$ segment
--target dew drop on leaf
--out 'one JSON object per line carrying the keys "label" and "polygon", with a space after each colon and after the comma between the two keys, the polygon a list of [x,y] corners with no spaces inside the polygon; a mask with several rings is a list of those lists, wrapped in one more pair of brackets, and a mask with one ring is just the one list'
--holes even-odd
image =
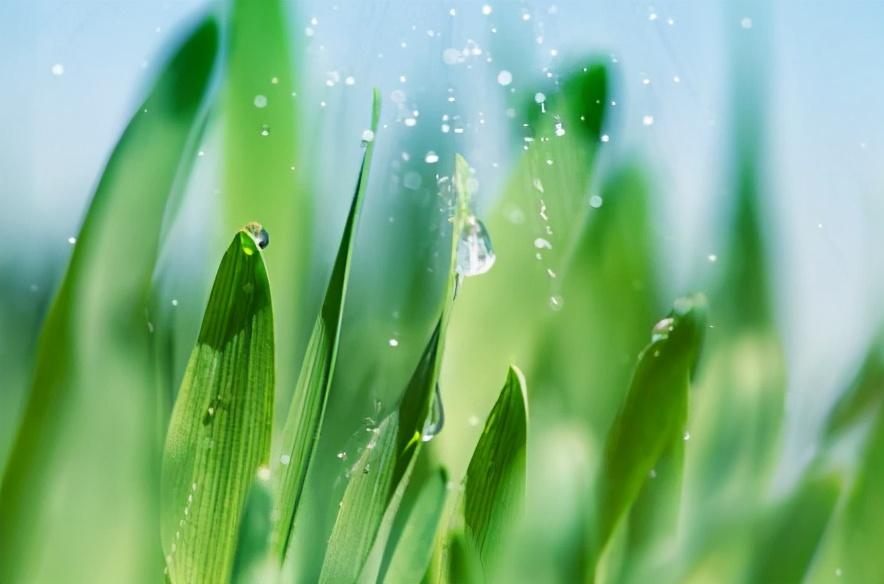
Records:
{"label": "dew drop on leaf", "polygon": [[434,438],[442,429],[444,425],[444,411],[439,384],[437,383],[429,417],[426,421],[422,430],[422,434],[421,438],[423,442],[428,442]]}
{"label": "dew drop on leaf", "polygon": [[459,274],[466,277],[480,275],[489,271],[495,263],[496,257],[494,253],[489,233],[482,222],[471,214],[467,219],[457,245],[457,260],[456,269]]}

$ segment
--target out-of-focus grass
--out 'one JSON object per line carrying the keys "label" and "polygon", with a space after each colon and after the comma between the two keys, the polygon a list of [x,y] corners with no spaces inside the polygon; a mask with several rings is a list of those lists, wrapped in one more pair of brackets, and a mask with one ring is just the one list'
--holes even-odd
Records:
{"label": "out-of-focus grass", "polygon": [[[474,171],[446,145],[432,168],[415,155],[398,168],[420,195],[395,205],[403,220],[390,231],[391,252],[383,255],[356,245],[356,212],[370,188],[388,188],[387,170],[368,184],[363,171],[317,326],[320,352],[303,349],[317,315],[305,314],[314,201],[311,152],[298,139],[302,112],[295,109],[296,67],[281,3],[234,0],[225,16],[217,116],[225,135],[220,233],[260,219],[272,234],[265,285],[273,291],[277,382],[232,343],[240,328],[217,343],[219,352],[237,357],[228,367],[191,370],[181,393],[172,316],[157,303],[157,251],[189,169],[212,85],[218,35],[211,19],[190,34],[126,129],[105,170],[66,271],[44,318],[45,295],[25,298],[4,271],[0,317],[16,339],[3,338],[2,381],[16,386],[34,363],[26,408],[8,407],[2,414],[19,429],[0,436],[0,454],[11,448],[0,492],[0,582],[152,582],[161,578],[159,455],[171,410],[197,412],[215,399],[208,390],[250,380],[249,395],[277,395],[276,412],[289,405],[310,424],[288,445],[278,415],[270,433],[281,446],[265,473],[295,477],[293,489],[269,488],[249,475],[266,454],[268,435],[237,445],[246,426],[233,424],[201,476],[214,485],[210,507],[188,520],[214,522],[195,539],[177,539],[174,521],[163,530],[165,554],[193,557],[186,575],[167,559],[170,580],[288,581],[480,582],[485,581],[720,582],[879,581],[883,576],[875,547],[884,519],[882,365],[877,343],[834,413],[798,483],[777,493],[770,482],[780,456],[786,369],[771,292],[770,246],[764,223],[760,83],[735,106],[731,199],[722,214],[729,236],[717,263],[718,279],[694,283],[709,299],[707,328],[701,295],[679,301],[663,321],[666,304],[650,218],[655,179],[632,160],[616,158],[597,165],[615,80],[607,66],[591,59],[576,63],[545,96],[513,92],[515,166],[484,217],[498,257],[489,274],[465,280],[455,276],[456,247],[469,214]],[[390,295],[401,309],[403,337],[416,342],[391,360],[376,300],[346,297],[354,289]],[[177,415],[170,427],[172,464],[202,451],[201,428]],[[231,294],[222,310],[211,300],[205,322],[251,314],[242,294]],[[424,430],[441,394],[448,422],[439,435]],[[430,138],[417,129],[406,150],[424,153]],[[525,375],[510,377],[495,407],[502,373],[515,362]],[[369,142],[387,138],[374,121]],[[366,421],[361,406],[380,400]],[[233,488],[214,477],[236,477]]]}

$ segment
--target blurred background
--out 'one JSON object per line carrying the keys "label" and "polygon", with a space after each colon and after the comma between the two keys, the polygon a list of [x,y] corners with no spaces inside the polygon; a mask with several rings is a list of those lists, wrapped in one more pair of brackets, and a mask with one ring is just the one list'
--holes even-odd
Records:
{"label": "blurred background", "polygon": [[[786,374],[782,452],[776,456],[773,493],[790,487],[815,454],[827,413],[854,376],[881,324],[884,267],[879,260],[884,218],[884,116],[881,112],[884,4],[860,0],[837,3],[672,0],[655,2],[581,1],[287,1],[249,33],[273,46],[275,36],[285,39],[275,61],[225,48],[239,86],[219,78],[223,99],[210,107],[190,178],[167,221],[154,282],[172,340],[171,377],[180,380],[222,250],[233,229],[251,219],[263,221],[273,241],[267,252],[278,322],[279,406],[284,412],[309,330],[324,290],[356,179],[374,86],[382,94],[382,114],[366,205],[360,226],[335,390],[321,449],[329,455],[357,447],[361,423],[390,408],[413,369],[435,316],[447,261],[447,204],[435,180],[452,172],[454,151],[464,154],[476,171],[475,212],[489,217],[525,169],[525,123],[581,67],[600,64],[608,69],[605,120],[597,141],[587,151],[595,162],[554,160],[544,172],[580,204],[574,217],[604,216],[612,189],[642,190],[641,220],[617,228],[621,244],[648,239],[647,299],[635,319],[589,318],[589,326],[633,326],[644,339],[675,297],[698,289],[712,295],[710,325],[726,322],[715,310],[716,285],[751,304],[751,289],[764,286],[770,296],[769,320],[782,343]],[[26,395],[40,323],[71,254],[87,204],[117,139],[170,52],[200,15],[212,11],[229,23],[234,9],[207,1],[35,1],[0,3],[0,128],[0,226],[11,245],[0,247],[0,470],[4,466]],[[525,227],[526,248],[497,246],[500,269],[468,281],[455,315],[443,377],[446,429],[434,443],[436,454],[459,478],[511,359],[528,370],[543,371],[544,353],[564,350],[547,344],[542,351],[514,348],[511,339],[543,329],[517,325],[551,318],[583,293],[605,297],[603,269],[589,271],[587,289],[560,283],[572,251],[545,258],[544,304],[509,302],[506,286],[519,288],[519,275],[535,269],[538,234]],[[729,281],[736,227],[732,211],[748,164],[764,263]],[[595,425],[585,438],[591,460],[619,398],[588,397],[582,405]],[[550,380],[538,415],[556,418],[556,383]],[[566,225],[547,238],[553,250],[570,249]],[[493,347],[501,319],[515,322],[499,349]],[[341,468],[330,466],[314,486],[333,482]],[[249,138],[232,144],[230,135],[240,122]],[[574,437],[557,431],[552,431],[557,449]],[[589,378],[576,394],[600,394]],[[641,346],[628,345],[627,372]],[[270,168],[267,183],[256,184],[262,164]],[[519,209],[535,222],[540,207]],[[246,112],[239,120],[224,117],[237,107]],[[545,192],[534,183],[536,203],[542,204]],[[250,204],[272,189],[268,204]],[[223,29],[229,41],[247,33]],[[487,311],[488,294],[502,311]],[[566,348],[579,354],[579,339]]]}

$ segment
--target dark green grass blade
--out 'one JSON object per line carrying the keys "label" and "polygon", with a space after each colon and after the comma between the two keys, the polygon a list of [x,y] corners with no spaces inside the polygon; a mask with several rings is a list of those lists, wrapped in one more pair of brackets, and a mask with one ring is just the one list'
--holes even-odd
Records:
{"label": "dark green grass blade", "polygon": [[593,546],[593,560],[597,563],[620,519],[631,507],[651,471],[667,447],[680,437],[685,429],[690,381],[700,348],[705,326],[705,300],[700,296],[678,299],[670,316],[655,327],[655,337],[640,356],[628,393],[610,431],[605,447],[598,479]]}
{"label": "dark green grass blade", "polygon": [[498,399],[489,416],[474,452],[466,474],[464,498],[464,521],[473,536],[483,564],[487,570],[502,547],[502,542],[520,516],[524,502],[527,428],[528,422],[527,397],[524,376],[517,368],[511,367]]}
{"label": "dark green grass blade", "polygon": [[279,565],[270,559],[270,538],[272,527],[271,519],[273,507],[272,491],[267,481],[258,479],[253,482],[247,498],[239,528],[232,580],[235,584],[243,584],[267,581],[276,574]]}
{"label": "dark green grass blade", "polygon": [[796,493],[776,513],[763,535],[759,538],[757,551],[750,570],[748,582],[803,582],[832,515],[841,487],[841,482],[836,476],[811,476],[800,484]]}
{"label": "dark green grass blade", "polygon": [[[173,56],[117,143],[98,185],[77,240],[70,263],[41,333],[31,390],[0,494],[0,581],[16,582],[39,578],[49,581],[156,581],[162,564],[156,541],[158,528],[155,490],[158,453],[149,325],[145,313],[165,206],[171,192],[184,181],[191,164],[196,133],[202,128],[201,106],[208,88],[216,54],[218,36],[215,22],[209,18],[197,27]],[[69,501],[64,505],[50,505],[51,500]]]}
{"label": "dark green grass blade", "polygon": [[[281,562],[285,558],[294,525],[295,518],[309,467],[313,458],[332,383],[340,336],[341,323],[355,237],[355,232],[365,193],[374,145],[373,141],[366,143],[364,156],[351,207],[324,300],[309,341],[282,438],[278,472],[280,476],[277,517],[273,537],[274,547]],[[380,98],[376,91],[373,97],[371,129],[376,132],[379,115]]]}
{"label": "dark green grass blade", "polygon": [[447,496],[447,474],[442,468],[428,477],[412,507],[404,514],[405,509],[401,509],[396,518],[385,553],[378,581],[393,584],[403,582],[419,582],[425,573],[430,562],[438,528]]}
{"label": "dark green grass blade", "polygon": [[486,581],[484,576],[479,554],[475,542],[468,532],[457,530],[450,535],[448,546],[448,564],[447,581],[451,584],[481,584]]}
{"label": "dark green grass blade", "polygon": [[271,432],[274,383],[273,318],[269,285],[262,254],[251,235],[241,230],[236,236],[222,259],[206,309],[202,327],[180,388],[169,426],[163,460],[162,487],[162,542],[168,571],[173,582],[225,582],[230,578],[239,530],[239,524],[248,492],[260,468],[267,479]]}

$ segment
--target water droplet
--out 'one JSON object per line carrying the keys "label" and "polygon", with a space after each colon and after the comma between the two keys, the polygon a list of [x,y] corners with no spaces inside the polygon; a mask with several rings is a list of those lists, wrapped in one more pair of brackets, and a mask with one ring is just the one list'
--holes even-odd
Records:
{"label": "water droplet", "polygon": [[270,129],[269,125],[265,124],[264,123],[261,127],[260,131],[260,135],[265,137],[270,135]]}
{"label": "water droplet", "polygon": [[258,94],[260,95],[256,95],[253,101],[255,108],[263,108],[267,106],[268,102],[267,97],[264,95]]}
{"label": "water droplet", "polygon": [[396,338],[391,338],[387,341],[389,346],[394,348],[399,346],[399,342]]}
{"label": "water droplet", "polygon": [[674,318],[668,317],[661,320],[653,327],[652,331],[651,342],[658,342],[667,339],[674,328]]}
{"label": "water droplet", "polygon": [[497,76],[497,81],[500,85],[504,86],[508,86],[512,83],[513,77],[511,72],[507,70],[501,70]]}
{"label": "water droplet", "polygon": [[753,25],[753,20],[749,17],[743,17],[740,22],[742,28],[745,29],[751,29]]}
{"label": "water droplet", "polygon": [[537,238],[534,242],[535,248],[540,249],[552,249],[552,244],[547,240],[543,238]]}
{"label": "water droplet", "polygon": [[534,96],[534,99],[536,103],[541,104],[545,102],[546,98],[545,94],[541,92],[537,92]]}
{"label": "water droplet", "polygon": [[174,307],[177,307],[179,303],[178,300],[173,298],[171,301],[171,305]]}
{"label": "water droplet", "polygon": [[257,476],[260,480],[265,481],[269,480],[271,477],[271,472],[269,467],[262,465],[257,470]]}
{"label": "water droplet", "polygon": [[566,132],[561,121],[557,121],[555,124],[555,135],[559,137],[563,136],[567,133]]}
{"label": "water droplet", "polygon": [[593,208],[599,208],[601,207],[603,203],[603,198],[598,195],[594,195],[590,197],[590,206]]}
{"label": "water droplet", "polygon": [[606,143],[610,141],[610,136],[607,134],[603,134],[600,139],[602,141],[600,142]]}
{"label": "water droplet", "polygon": [[471,415],[468,419],[468,425],[472,427],[477,427],[480,423],[480,419],[479,417],[475,415]]}
{"label": "water droplet", "polygon": [[439,160],[439,156],[433,151],[428,151],[426,155],[425,156],[425,162],[428,164],[434,164],[438,162]]}
{"label": "water droplet", "polygon": [[691,436],[690,432],[685,431],[683,435],[683,439],[686,441],[690,440]]}
{"label": "water droplet", "polygon": [[269,245],[269,234],[266,229],[264,229],[262,225],[256,222],[251,222],[246,224],[243,229],[252,236],[259,248],[264,249]]}
{"label": "water droplet", "polygon": [[457,245],[457,258],[456,269],[459,274],[466,277],[481,275],[489,271],[493,266],[496,259],[489,233],[482,222],[471,214],[467,219]]}
{"label": "water droplet", "polygon": [[653,125],[654,121],[654,117],[651,115],[647,115],[643,116],[642,121],[643,125],[648,126],[649,126]]}
{"label": "water droplet", "polygon": [[707,257],[708,261],[713,263],[717,261],[717,255],[713,254],[709,254]]}
{"label": "water droplet", "polygon": [[342,451],[341,451],[337,453],[336,457],[341,460],[346,460],[347,456],[346,452]]}
{"label": "water droplet", "polygon": [[550,308],[555,311],[559,311],[563,308],[564,300],[560,295],[555,295],[550,297],[549,302]]}
{"label": "water droplet", "polygon": [[655,469],[651,469],[649,472],[649,478],[653,479],[657,477],[657,473]]}
{"label": "water droplet", "polygon": [[67,240],[70,245],[74,245],[76,242],[77,241],[75,237],[72,236],[67,239]]}
{"label": "water droplet", "polygon": [[430,416],[425,422],[422,432],[421,438],[423,442],[428,442],[434,438],[442,429],[444,425],[444,411],[440,388],[437,381],[434,397],[432,403]]}
{"label": "water droplet", "polygon": [[355,78],[352,76],[347,76],[345,79],[345,84],[349,86],[351,86],[355,85]]}
{"label": "water droplet", "polygon": [[52,65],[51,70],[52,75],[56,76],[60,76],[64,74],[64,67],[61,63],[57,63]]}
{"label": "water droplet", "polygon": [[362,143],[369,143],[374,141],[375,137],[375,135],[373,131],[369,129],[363,131],[361,139],[362,138]]}
{"label": "water droplet", "polygon": [[492,6],[486,4],[484,5],[483,5],[481,10],[483,15],[490,15],[493,11]]}
{"label": "water droplet", "polygon": [[290,463],[291,459],[290,455],[285,454],[280,456],[280,463],[284,466],[288,465]]}

